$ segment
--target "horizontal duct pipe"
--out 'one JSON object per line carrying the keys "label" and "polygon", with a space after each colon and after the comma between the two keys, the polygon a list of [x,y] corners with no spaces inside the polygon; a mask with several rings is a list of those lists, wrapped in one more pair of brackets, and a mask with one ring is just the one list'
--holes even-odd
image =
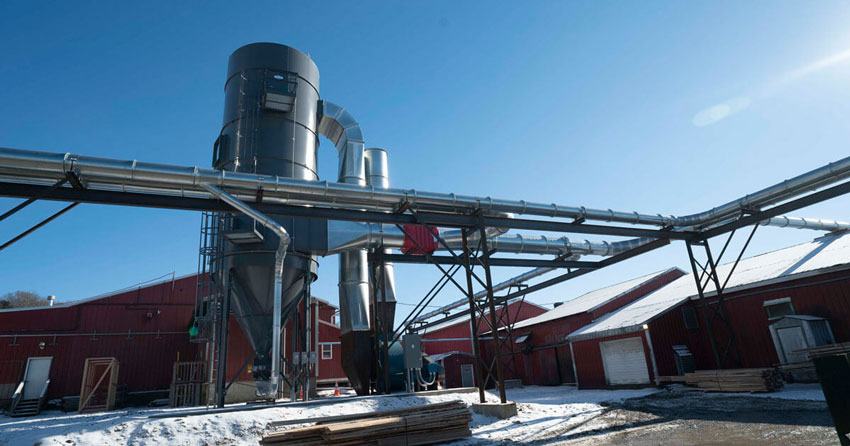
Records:
{"label": "horizontal duct pipe", "polygon": [[[560,255],[587,255],[612,256],[640,246],[652,240],[648,238],[638,238],[615,242],[579,240],[566,237],[532,236],[517,234],[498,234],[502,231],[492,227],[490,233],[495,234],[487,238],[488,247],[499,252],[521,254]],[[404,243],[405,234],[395,226],[367,223],[340,221],[328,221],[328,250],[324,255],[329,255],[356,249],[401,249]],[[438,246],[438,250],[447,250],[446,246],[455,251],[462,251],[463,243],[459,236],[455,237],[461,231],[449,231],[439,234],[444,243]]]}
{"label": "horizontal duct pipe", "polygon": [[209,196],[202,191],[202,185],[208,183],[222,187],[235,195],[246,194],[253,196],[262,191],[264,200],[288,203],[323,203],[338,207],[367,207],[371,209],[394,210],[402,203],[407,203],[412,209],[454,212],[481,209],[487,212],[497,212],[660,226],[665,227],[705,227],[733,217],[740,213],[762,208],[836,182],[850,175],[850,156],[838,161],[704,212],[682,217],[667,215],[618,211],[513,200],[399,189],[283,178],[276,176],[223,171],[73,155],[0,148],[0,174],[18,178],[21,182],[28,182],[35,178],[60,180],[69,172],[77,173],[92,188],[112,187],[110,189],[185,196]]}

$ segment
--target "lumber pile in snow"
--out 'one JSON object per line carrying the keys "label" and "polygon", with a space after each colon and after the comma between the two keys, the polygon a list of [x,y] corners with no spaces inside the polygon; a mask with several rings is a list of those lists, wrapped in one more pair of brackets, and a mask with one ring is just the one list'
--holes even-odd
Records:
{"label": "lumber pile in snow", "polygon": [[[472,416],[464,402],[457,401],[390,411],[328,417],[317,419],[315,425],[265,433],[261,441],[261,445],[309,446],[328,445],[349,446],[358,445],[383,446],[404,446],[423,445],[450,442],[472,436],[469,427]],[[271,423],[278,426],[285,423]],[[306,422],[310,420],[298,420]]]}
{"label": "lumber pile in snow", "polygon": [[771,392],[780,389],[783,385],[781,377],[774,368],[754,368],[748,369],[702,370],[685,374],[685,383],[691,385],[708,392]]}
{"label": "lumber pile in snow", "polygon": [[850,342],[832,344],[792,351],[791,354],[806,354],[809,359],[817,357],[843,353],[850,353]]}

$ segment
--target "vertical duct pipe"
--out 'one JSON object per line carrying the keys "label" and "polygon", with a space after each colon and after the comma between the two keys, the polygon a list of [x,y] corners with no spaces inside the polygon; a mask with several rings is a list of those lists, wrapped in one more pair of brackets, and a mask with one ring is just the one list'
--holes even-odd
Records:
{"label": "vertical duct pipe", "polygon": [[[339,254],[339,285],[341,359],[342,365],[351,385],[359,395],[368,394],[373,356],[371,337],[369,298],[370,293],[367,252],[364,246],[344,251]],[[323,99],[319,104],[318,132],[332,141],[338,150],[339,159],[338,182],[359,186],[366,186],[365,163],[365,143],[359,124],[349,112],[342,107]]]}
{"label": "vertical duct pipe", "polygon": [[282,324],[281,320],[284,264],[286,254],[290,241],[290,237],[285,228],[275,221],[258,212],[239,200],[215,186],[205,183],[204,188],[220,199],[275,233],[279,239],[279,244],[275,257],[273,288],[273,307],[271,368],[270,382],[267,396],[275,397],[278,393],[280,373],[280,333]]}
{"label": "vertical duct pipe", "polygon": [[[370,148],[365,151],[365,164],[366,184],[376,188],[385,189],[389,189],[389,179],[388,158],[386,150],[378,148]],[[396,307],[396,296],[393,264],[388,262],[384,266],[384,278],[386,285],[386,296],[382,296],[382,287],[378,287],[379,293],[377,300],[379,307],[376,314],[386,318],[385,322],[390,327],[394,327],[394,318]],[[378,277],[376,280],[381,283],[382,278]],[[389,253],[390,249],[385,249],[384,253]],[[386,302],[385,306],[382,302]],[[381,306],[386,307],[381,309]]]}

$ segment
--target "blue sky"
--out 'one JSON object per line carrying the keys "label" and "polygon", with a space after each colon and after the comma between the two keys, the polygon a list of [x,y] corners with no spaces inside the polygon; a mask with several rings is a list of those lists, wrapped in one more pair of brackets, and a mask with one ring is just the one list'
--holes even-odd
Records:
{"label": "blue sky", "polygon": [[[252,2],[249,6],[228,2],[10,2],[0,5],[0,146],[209,167],[212,143],[220,130],[227,56],[241,45],[257,41],[281,42],[309,53],[320,67],[322,96],[351,110],[362,125],[368,144],[389,150],[392,186],[678,215],[700,211],[848,155],[850,103],[850,4],[838,2],[422,2],[409,4],[365,2]],[[198,213],[91,205],[82,205],[0,254],[0,293],[21,289],[56,295],[60,301],[87,297],[175,272],[180,275],[197,271]],[[688,267],[682,242],[529,297],[545,304],[674,265]],[[415,303],[439,275],[432,266],[396,266],[399,301]],[[61,207],[63,203],[39,203],[0,224],[0,237],[5,241]],[[763,252],[812,239],[812,232],[761,228],[749,253]],[[800,211],[794,215],[850,220],[850,199],[844,197]],[[322,259],[315,295],[336,302],[336,260]],[[320,149],[320,176],[334,180],[337,154],[325,140]],[[497,281],[522,272],[513,268],[495,271]],[[8,209],[19,200],[0,199],[0,209]],[[457,293],[445,293],[438,303],[458,299]]]}

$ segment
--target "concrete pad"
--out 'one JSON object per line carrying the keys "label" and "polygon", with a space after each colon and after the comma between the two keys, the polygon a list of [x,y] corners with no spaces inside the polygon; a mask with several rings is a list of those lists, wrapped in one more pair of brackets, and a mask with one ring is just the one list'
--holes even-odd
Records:
{"label": "concrete pad", "polygon": [[504,382],[505,389],[507,389],[522,388],[523,386],[522,380],[518,379],[505,379]]}
{"label": "concrete pad", "polygon": [[517,415],[517,411],[516,402],[510,401],[504,404],[500,403],[473,403],[472,408],[476,413],[501,419],[506,419]]}

